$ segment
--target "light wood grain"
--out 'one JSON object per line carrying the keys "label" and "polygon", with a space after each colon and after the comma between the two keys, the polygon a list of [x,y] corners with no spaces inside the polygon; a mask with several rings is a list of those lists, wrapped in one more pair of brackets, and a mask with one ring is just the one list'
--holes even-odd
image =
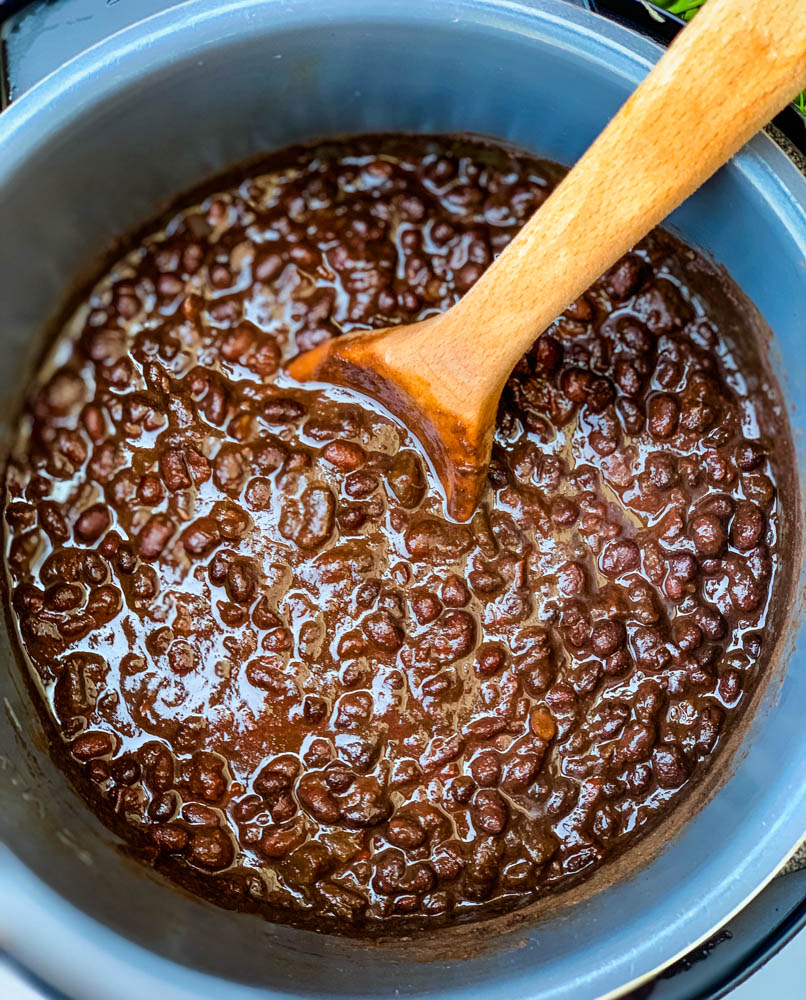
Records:
{"label": "light wood grain", "polygon": [[458,521],[470,518],[486,474],[498,401],[509,372],[542,331],[600,275],[712,175],[806,83],[806,0],[709,0],[559,186],[472,289],[447,313],[419,324],[337,339],[293,360],[288,370],[298,379],[330,380],[354,387],[381,401],[411,427],[430,455],[446,490],[449,511]]}

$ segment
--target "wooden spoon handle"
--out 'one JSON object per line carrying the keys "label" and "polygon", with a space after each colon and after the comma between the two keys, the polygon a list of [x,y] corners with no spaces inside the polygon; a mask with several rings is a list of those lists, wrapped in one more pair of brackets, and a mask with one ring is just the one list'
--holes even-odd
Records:
{"label": "wooden spoon handle", "polygon": [[454,309],[458,322],[449,324],[448,334],[462,337],[466,378],[479,380],[479,372],[508,372],[541,331],[600,275],[698,187],[806,84],[806,0],[708,0],[569,174],[482,278]]}

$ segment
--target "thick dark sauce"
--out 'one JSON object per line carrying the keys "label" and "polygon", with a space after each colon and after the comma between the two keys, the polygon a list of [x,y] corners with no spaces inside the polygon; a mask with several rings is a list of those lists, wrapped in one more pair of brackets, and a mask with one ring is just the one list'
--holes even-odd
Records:
{"label": "thick dark sauce", "polygon": [[647,239],[559,318],[517,367],[504,393],[488,487],[471,525],[451,524],[412,437],[382,413],[340,390],[297,390],[278,374],[284,358],[344,331],[409,322],[445,309],[470,286],[546,197],[559,172],[551,165],[468,141],[378,138],[281,153],[238,185],[179,213],[109,270],[66,324],[30,396],[6,477],[6,569],[24,651],[92,807],[187,885],[223,903],[330,930],[379,929],[394,921],[436,923],[516,906],[587,875],[666,814],[716,751],[763,666],[763,626],[777,571],[776,472],[765,433],[774,403],[748,391],[734,345],[723,339],[705,298],[682,280],[695,255],[661,232]]}

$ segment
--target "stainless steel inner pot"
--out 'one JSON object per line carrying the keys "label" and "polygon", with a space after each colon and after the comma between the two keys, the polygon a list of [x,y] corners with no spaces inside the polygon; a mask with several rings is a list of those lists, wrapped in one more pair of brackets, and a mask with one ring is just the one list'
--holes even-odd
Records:
{"label": "stainless steel inner pot", "polygon": [[[38,85],[0,116],[0,396],[4,431],[12,417],[46,327],[71,289],[115,238],[145,222],[181,190],[250,155],[302,140],[363,131],[475,132],[497,137],[569,165],[577,158],[660,53],[655,44],[558,0],[327,0],[194,0],[109,38]],[[443,936],[430,961],[402,941],[374,949],[229,913],[180,892],[135,862],[86,808],[47,755],[47,740],[20,675],[5,628],[0,636],[0,833],[0,944],[53,986],[86,1000],[371,996],[580,998],[613,995],[673,960],[730,916],[768,881],[806,830],[806,673],[802,612],[779,607],[781,653],[739,753],[716,764],[717,791],[675,837],[643,865],[627,859],[614,883],[582,898],[564,897],[547,918],[480,924],[475,935]],[[776,145],[762,134],[671,218],[672,228],[723,265],[754,302],[775,335],[769,350],[794,430],[801,481],[806,467],[806,350],[806,181]],[[795,584],[802,588],[804,573],[799,535],[791,531]],[[802,491],[792,489],[788,513],[793,529],[802,515]]]}

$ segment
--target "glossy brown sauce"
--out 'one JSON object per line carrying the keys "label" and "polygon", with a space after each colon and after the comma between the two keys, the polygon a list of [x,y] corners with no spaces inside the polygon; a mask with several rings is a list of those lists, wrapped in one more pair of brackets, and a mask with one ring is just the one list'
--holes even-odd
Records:
{"label": "glossy brown sauce", "polygon": [[743,358],[688,275],[701,265],[695,254],[662,232],[648,238],[561,316],[521,362],[504,391],[487,489],[470,525],[451,523],[415,440],[377,407],[340,389],[297,389],[279,371],[291,354],[342,332],[412,321],[446,309],[469,287],[546,196],[560,171],[547,163],[471,141],[374,137],[279,154],[239,183],[177,213],[112,267],[67,322],[30,394],[6,477],[6,571],[21,642],[64,746],[65,764],[81,770],[91,807],[179,880],[219,902],[338,932],[438,923],[514,907],[584,877],[655,824],[708,765],[765,664],[764,623],[778,574],[776,469],[768,436],[776,400],[747,390]]}

